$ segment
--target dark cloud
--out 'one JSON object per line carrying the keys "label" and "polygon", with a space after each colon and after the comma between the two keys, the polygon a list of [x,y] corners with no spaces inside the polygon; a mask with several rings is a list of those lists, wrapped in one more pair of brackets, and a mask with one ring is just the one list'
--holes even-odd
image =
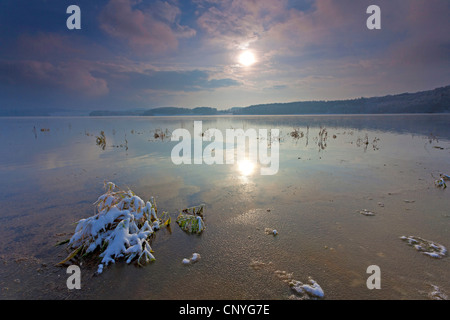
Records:
{"label": "dark cloud", "polygon": [[108,94],[109,90],[105,80],[92,76],[91,72],[87,66],[74,62],[68,62],[55,65],[49,62],[26,60],[20,61],[0,61],[0,86],[21,88],[25,91],[39,93],[48,93],[61,90],[65,93],[72,93],[78,95],[81,93],[83,96],[90,97],[102,96]]}
{"label": "dark cloud", "polygon": [[163,53],[177,48],[179,38],[188,38],[195,35],[195,30],[187,26],[179,25],[178,20],[181,13],[179,8],[166,2],[157,1],[152,2],[150,6],[143,8],[137,6],[141,2],[130,0],[110,0],[101,12],[99,16],[100,28],[113,37],[120,39],[127,43],[134,49],[139,51],[144,50],[148,52]]}
{"label": "dark cloud", "polygon": [[209,72],[199,70],[181,71],[164,71],[147,70],[140,72],[124,72],[119,74],[115,73],[111,74],[104,74],[98,73],[98,77],[102,77],[114,86],[125,86],[127,90],[137,90],[165,91],[172,92],[170,91],[190,92],[210,90],[233,86],[237,86],[240,84],[235,80],[226,78],[222,79],[210,79],[211,75]]}

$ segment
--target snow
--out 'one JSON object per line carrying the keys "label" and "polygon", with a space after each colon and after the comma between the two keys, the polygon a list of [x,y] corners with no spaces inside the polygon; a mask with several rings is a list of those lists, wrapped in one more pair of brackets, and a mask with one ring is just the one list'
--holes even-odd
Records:
{"label": "snow", "polygon": [[423,254],[427,255],[434,258],[439,258],[441,257],[438,253],[434,252],[424,252]]}
{"label": "snow", "polygon": [[304,286],[303,284],[303,289],[311,296],[319,298],[323,298],[324,296],[324,292],[318,283],[311,279],[310,278],[311,285],[305,284]]}
{"label": "snow", "polygon": [[446,255],[447,249],[442,245],[438,243],[418,237],[414,236],[401,236],[400,239],[407,242],[407,244],[414,247],[417,251],[421,252],[426,255],[436,259],[442,258]]}
{"label": "snow", "polygon": [[192,262],[196,262],[200,257],[201,256],[197,253],[194,253],[191,259]]}
{"label": "snow", "polygon": [[200,258],[200,254],[196,253],[193,253],[192,257],[190,259],[184,258],[182,261],[183,264],[189,264],[197,262]]}
{"label": "snow", "polygon": [[149,239],[155,231],[160,229],[163,222],[157,216],[157,211],[153,196],[149,201],[145,202],[130,190],[125,191],[118,189],[114,183],[110,182],[105,184],[106,193],[99,197],[95,204],[97,208],[98,213],[88,218],[79,220],[74,233],[69,242],[69,247],[76,250],[80,249],[86,253],[90,253],[98,250],[102,251],[99,256],[101,260],[96,273],[103,273],[103,268],[119,259],[124,258],[128,264],[137,259],[139,265],[155,260],[149,243]]}
{"label": "snow", "polygon": [[293,280],[289,283],[292,289],[293,290],[298,294],[299,294],[301,299],[314,299],[323,298],[324,296],[324,292],[323,290],[317,282],[311,278],[308,279],[309,284],[304,284],[301,282],[297,280]]}
{"label": "snow", "polygon": [[433,291],[429,293],[429,297],[434,300],[446,300],[448,299],[447,295],[443,292],[441,290],[438,286],[431,284],[432,288],[433,286]]}
{"label": "snow", "polygon": [[374,216],[375,214],[375,213],[366,209],[362,209],[364,210],[360,210],[359,213],[366,216]]}

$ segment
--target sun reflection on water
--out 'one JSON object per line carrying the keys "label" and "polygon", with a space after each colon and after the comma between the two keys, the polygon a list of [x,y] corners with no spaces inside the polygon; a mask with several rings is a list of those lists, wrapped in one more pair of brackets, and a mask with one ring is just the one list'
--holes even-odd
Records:
{"label": "sun reflection on water", "polygon": [[238,170],[241,175],[246,177],[252,175],[254,172],[256,167],[254,163],[249,160],[241,160],[243,161],[239,161],[237,165],[238,165]]}

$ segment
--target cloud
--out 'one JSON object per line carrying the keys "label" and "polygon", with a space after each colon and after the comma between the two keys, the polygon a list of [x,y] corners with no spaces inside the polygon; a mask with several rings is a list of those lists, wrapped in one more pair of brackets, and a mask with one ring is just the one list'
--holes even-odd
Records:
{"label": "cloud", "polygon": [[47,32],[39,31],[35,32],[28,31],[28,32],[19,34],[5,49],[8,55],[15,59],[48,61],[53,62],[58,61],[81,60],[81,59],[93,61],[110,59],[115,57],[116,53],[112,52],[96,39],[85,35],[81,32],[67,33]]}
{"label": "cloud", "polygon": [[27,90],[29,94],[43,94],[51,92],[58,92],[62,90],[64,93],[75,94],[79,97],[80,95],[86,97],[97,97],[106,95],[109,91],[106,81],[93,76],[89,67],[78,62],[73,61],[56,64],[50,62],[30,60],[10,61],[0,60],[0,86],[5,87],[22,88],[22,90]]}
{"label": "cloud", "polygon": [[444,2],[434,1],[432,7],[429,1],[415,1],[411,2],[410,6],[403,8],[404,19],[399,23],[399,27],[406,35],[399,41],[393,44],[388,52],[390,58],[393,64],[411,67],[415,66],[420,67],[428,65],[433,66],[437,64],[443,64],[449,66],[450,62],[450,38],[448,34],[450,27],[450,21],[447,14],[450,10],[450,2],[446,1]]}
{"label": "cloud", "polygon": [[[375,4],[372,0],[190,0],[104,0],[99,4],[82,4],[83,30],[70,32],[47,10],[41,9],[43,16],[38,19],[35,13],[41,6],[24,7],[23,22],[15,19],[17,8],[10,0],[1,14],[4,27],[0,32],[3,45],[0,55],[0,84],[1,102],[8,101],[25,101],[24,105],[36,103],[67,106],[72,105],[119,108],[178,104],[185,106],[214,105],[223,107],[258,103],[312,99],[335,99],[424,90],[448,84],[450,61],[449,13],[450,4],[449,0],[377,0]],[[367,7],[372,4],[380,5],[382,12],[382,30],[371,31],[366,28]],[[257,63],[248,68],[239,65],[238,59],[241,49],[251,49],[257,57]]]}
{"label": "cloud", "polygon": [[450,2],[437,0],[432,2],[424,0],[404,1],[380,0],[376,3],[382,10],[382,30],[372,31],[366,28],[367,8],[374,1],[366,0],[357,1],[351,0],[320,0],[310,1],[304,6],[293,6],[291,1],[249,1],[227,0],[218,2],[207,0],[198,0],[198,25],[214,45],[220,46],[232,54],[241,48],[249,47],[258,54],[258,62],[251,70],[226,67],[235,78],[242,79],[249,91],[255,93],[260,87],[270,87],[274,84],[289,84],[292,96],[302,96],[313,86],[315,94],[309,98],[340,98],[407,91],[427,89],[444,84],[449,80],[447,71],[450,64],[450,39],[448,35]]}
{"label": "cloud", "polygon": [[79,56],[85,53],[82,45],[74,45],[74,37],[53,33],[38,32],[37,34],[31,34],[29,33],[20,35],[17,40],[17,52],[21,53],[28,56],[31,52],[35,60],[39,56],[39,58],[46,58],[51,56],[51,58],[65,56]]}
{"label": "cloud", "polygon": [[256,1],[232,0],[226,0],[218,2],[209,0],[205,1],[197,1],[197,6],[202,9],[196,22],[205,33],[209,36],[211,41],[219,42],[225,47],[230,49],[241,48],[246,48],[252,43],[261,38],[266,31],[280,16],[284,14],[284,8],[287,2],[283,0],[279,1],[261,0]]}
{"label": "cloud", "polygon": [[139,51],[145,50],[146,52],[161,53],[176,49],[180,38],[188,38],[192,37],[196,34],[195,30],[185,25],[181,25],[177,22],[181,13],[179,8],[167,2],[158,1],[149,6],[142,8],[141,1],[123,0],[110,0],[101,12],[99,18],[101,29],[114,38],[118,38],[128,43],[132,49]]}
{"label": "cloud", "polygon": [[[125,88],[125,90],[131,90],[140,92],[144,91],[179,92],[209,91],[215,89],[233,86],[238,86],[240,82],[227,78],[216,79],[212,78],[211,72],[199,70],[177,71],[167,71],[145,70],[140,72],[134,71],[106,74],[98,74],[98,76],[104,77],[113,86]],[[120,81],[116,82],[117,78]]]}
{"label": "cloud", "polygon": [[322,0],[308,1],[306,6],[293,6],[292,1],[250,0],[226,0],[218,2],[209,0],[196,0],[199,10],[197,23],[208,39],[223,47],[231,50],[250,46],[264,52],[270,51],[274,54],[302,56],[306,53],[313,52],[320,58],[333,55],[338,56],[366,53],[398,43],[405,39],[420,40],[430,39],[449,42],[447,32],[449,25],[448,13],[450,6],[449,1],[433,1],[432,5],[426,0],[402,1],[393,1],[379,0],[377,4],[382,8],[382,31],[373,33],[366,28],[367,8],[374,1],[366,0],[361,1],[347,0]]}

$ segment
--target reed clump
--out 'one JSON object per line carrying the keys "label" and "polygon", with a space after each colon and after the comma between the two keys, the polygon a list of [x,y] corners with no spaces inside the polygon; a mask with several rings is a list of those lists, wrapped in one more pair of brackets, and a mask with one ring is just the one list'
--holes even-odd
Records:
{"label": "reed clump", "polygon": [[125,259],[128,264],[136,260],[139,266],[155,260],[154,253],[150,245],[150,240],[153,234],[162,227],[170,225],[171,221],[170,216],[164,211],[159,218],[155,200],[152,196],[149,201],[145,202],[132,191],[119,189],[113,182],[107,182],[105,186],[106,192],[98,198],[95,204],[97,213],[86,219],[78,220],[74,235],[68,240],[68,248],[72,252],[60,264],[64,264],[70,260],[79,257],[85,257],[91,254],[97,254],[101,260],[98,269],[98,273],[102,272],[104,267],[121,259]]}

